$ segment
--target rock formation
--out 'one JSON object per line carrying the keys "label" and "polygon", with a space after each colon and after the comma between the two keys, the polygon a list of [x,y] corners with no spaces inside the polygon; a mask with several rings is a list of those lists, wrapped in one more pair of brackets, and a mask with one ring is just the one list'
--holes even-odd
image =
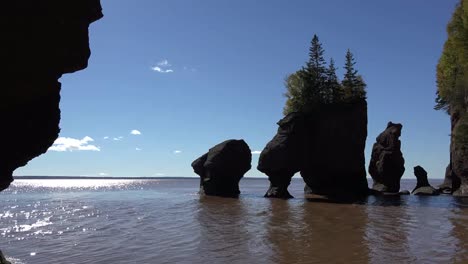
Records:
{"label": "rock formation", "polygon": [[468,196],[468,142],[465,142],[466,138],[462,140],[462,138],[467,136],[466,131],[464,135],[460,135],[460,133],[464,132],[463,126],[467,129],[467,124],[464,124],[459,115],[453,112],[451,116],[452,130],[452,134],[450,148],[450,164],[452,172],[452,191],[454,196]]}
{"label": "rock formation", "polygon": [[265,196],[275,198],[293,198],[287,189],[294,174],[300,171],[302,163],[302,159],[305,130],[305,115],[295,112],[289,114],[277,123],[279,127],[277,133],[271,141],[266,146],[261,153],[259,159],[257,169],[268,176],[270,183],[270,187]]}
{"label": "rock formation", "polygon": [[438,188],[440,193],[447,194],[452,194],[453,189],[452,189],[454,185],[457,186],[459,186],[460,185],[459,180],[459,178],[454,178],[453,173],[450,162],[448,166],[447,164],[444,181],[440,186],[439,184]]}
{"label": "rock formation", "polygon": [[330,105],[324,106],[318,110],[307,115],[295,113],[288,115],[278,123],[279,127],[277,135],[267,145],[260,156],[258,169],[268,175],[271,183],[270,188],[265,196],[270,197],[289,198],[290,194],[286,191],[293,173],[300,172],[311,193],[326,195],[332,197],[353,197],[367,195],[368,191],[365,167],[364,151],[367,134],[367,104],[364,99],[353,103]]}
{"label": "rock formation", "polygon": [[416,176],[417,180],[417,184],[416,186],[411,193],[415,195],[437,195],[439,194],[438,190],[437,190],[430,185],[428,181],[427,172],[421,166],[417,166],[415,167],[414,168],[414,175]]}
{"label": "rock formation", "polygon": [[0,249],[0,264],[10,264],[12,263],[7,260],[6,259],[4,255]]}
{"label": "rock formation", "polygon": [[250,149],[244,140],[227,140],[211,148],[208,152],[197,159],[192,163],[192,167],[195,173],[200,176],[200,193],[210,195],[229,197],[235,197],[240,194],[239,185],[239,181],[243,176],[251,167],[252,154]]}
{"label": "rock formation", "polygon": [[369,166],[369,172],[373,180],[373,190],[385,193],[398,193],[400,189],[400,180],[405,170],[404,163],[404,159],[401,150],[401,143],[399,139],[401,135],[402,125],[389,122],[385,131],[384,131],[376,138],[376,142],[373,146],[371,158]]}
{"label": "rock formation", "polygon": [[53,0],[26,0],[22,1],[7,1],[1,5],[0,26],[3,37],[0,46],[2,52],[2,62],[5,66],[2,75],[2,84],[0,100],[0,118],[3,128],[0,132],[0,137],[4,140],[0,154],[0,190],[6,189],[13,180],[12,175],[16,168],[26,165],[28,161],[46,152],[58,136],[59,132],[60,111],[59,106],[61,85],[58,79],[65,73],[70,73],[86,68],[90,54],[88,39],[88,28],[89,24],[101,18],[102,14],[99,0],[71,0],[67,1]]}

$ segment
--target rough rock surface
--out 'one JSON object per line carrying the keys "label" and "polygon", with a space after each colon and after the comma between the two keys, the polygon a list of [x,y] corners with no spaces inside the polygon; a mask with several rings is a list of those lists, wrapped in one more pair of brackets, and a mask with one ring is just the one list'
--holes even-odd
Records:
{"label": "rough rock surface", "polygon": [[269,190],[265,196],[270,197],[287,198],[291,197],[287,189],[293,174],[299,171],[308,187],[309,193],[338,197],[346,197],[363,196],[368,194],[367,179],[366,179],[364,151],[367,134],[367,104],[365,99],[352,104],[333,105],[327,106],[307,115],[297,113],[288,115],[278,123],[279,127],[277,134],[267,145],[260,156],[258,169],[268,175],[271,184]]}
{"label": "rough rock surface", "polygon": [[6,189],[13,180],[12,174],[16,168],[26,165],[28,161],[46,152],[58,136],[59,132],[60,111],[59,106],[61,85],[58,79],[65,73],[69,73],[86,68],[90,54],[88,39],[88,25],[102,17],[100,0],[71,0],[67,1],[53,0],[24,0],[22,1],[7,1],[3,3],[0,12],[0,28],[3,36],[0,46],[2,53],[2,62],[5,66],[2,73],[0,104],[0,118],[3,128],[0,132],[0,137],[4,139],[0,153],[0,190]]}
{"label": "rough rock surface", "polygon": [[0,252],[0,264],[11,264],[11,262],[7,261],[3,253],[2,252],[1,250]]}
{"label": "rough rock surface", "polygon": [[399,139],[401,135],[402,125],[390,122],[389,122],[385,131],[384,131],[376,138],[376,142],[373,146],[371,158],[369,166],[369,172],[373,180],[373,190],[384,193],[398,193],[400,189],[400,180],[405,170],[404,163],[404,159],[401,150],[401,143]]}
{"label": "rough rock surface", "polygon": [[[450,154],[450,163],[452,171],[452,188],[454,196],[468,196],[468,147],[460,143],[456,142],[456,138],[453,136],[451,137]],[[451,117],[452,135],[456,135],[455,133],[462,124],[462,122],[459,115],[455,113],[451,113]]]}
{"label": "rough rock surface", "polygon": [[415,195],[437,195],[439,194],[438,190],[437,190],[430,185],[428,180],[427,173],[421,166],[417,166],[415,167],[414,168],[414,175],[416,176],[417,180],[417,184],[416,186],[411,193]]}
{"label": "rough rock surface", "polygon": [[[448,166],[447,164],[444,181],[440,186],[439,184],[438,188],[440,193],[447,194],[451,194],[452,192],[453,182],[454,182],[452,169],[451,168],[451,164],[449,164]],[[458,180],[458,179],[459,178],[455,179]]]}
{"label": "rough rock surface", "polygon": [[287,189],[294,174],[300,171],[302,163],[303,145],[303,141],[305,134],[305,115],[298,113],[291,113],[282,119],[277,123],[279,127],[277,133],[271,141],[266,146],[261,153],[259,159],[257,169],[268,176],[270,183],[270,187],[264,197],[288,199],[286,198],[293,198]]}
{"label": "rough rock surface", "polygon": [[239,186],[239,182],[244,175],[251,167],[252,154],[250,149],[244,140],[236,140],[232,139],[223,142],[211,148],[208,152],[197,159],[192,163],[192,167],[195,173],[200,176],[200,192],[207,195],[230,197],[237,197],[240,193]]}

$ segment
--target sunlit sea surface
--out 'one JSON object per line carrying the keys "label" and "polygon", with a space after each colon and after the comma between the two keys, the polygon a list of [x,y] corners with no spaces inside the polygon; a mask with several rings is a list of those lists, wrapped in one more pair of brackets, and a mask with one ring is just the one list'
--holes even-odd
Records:
{"label": "sunlit sea surface", "polygon": [[[450,196],[426,197],[409,196],[393,197],[370,197],[361,203],[349,204],[328,203],[304,198],[302,179],[294,179],[289,191],[297,198],[288,201],[262,198],[268,186],[267,179],[242,179],[241,184],[242,193],[239,199],[211,197],[201,197],[197,195],[199,179],[162,179],[158,180],[18,180],[7,190],[0,193],[0,248],[13,263],[49,264],[76,263],[289,263],[468,263],[468,200],[454,198]],[[416,182],[404,179],[401,188],[412,190]],[[441,180],[431,180],[432,185],[437,185]]]}

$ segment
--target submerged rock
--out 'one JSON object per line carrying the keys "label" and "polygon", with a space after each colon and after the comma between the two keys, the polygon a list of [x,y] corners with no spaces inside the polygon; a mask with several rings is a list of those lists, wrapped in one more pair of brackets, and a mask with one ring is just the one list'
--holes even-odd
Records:
{"label": "submerged rock", "polygon": [[223,142],[211,148],[208,152],[197,159],[192,163],[192,167],[195,173],[200,176],[200,191],[202,194],[218,196],[235,197],[240,194],[239,186],[239,182],[246,172],[251,169],[251,163],[252,155],[250,149],[244,140],[236,140],[232,139]]}
{"label": "submerged rock", "polygon": [[414,167],[414,175],[416,176],[417,180],[417,184],[416,186],[411,193],[415,195],[439,195],[439,191],[434,188],[430,185],[428,181],[427,172],[421,166],[418,166]]}
{"label": "submerged rock", "polygon": [[277,133],[271,141],[266,146],[261,153],[259,159],[257,169],[268,176],[270,183],[269,189],[264,197],[281,198],[285,199],[294,197],[288,191],[288,187],[294,174],[299,172],[302,164],[303,142],[305,126],[305,115],[298,113],[291,113],[282,119],[277,123],[279,127]]}
{"label": "submerged rock", "polygon": [[291,179],[296,172],[300,171],[310,193],[329,196],[364,196],[368,194],[367,179],[366,179],[364,151],[367,134],[367,104],[365,100],[361,100],[354,103],[328,105],[310,114],[294,113],[288,115],[278,122],[279,127],[276,135],[266,146],[260,155],[258,169],[269,176],[270,187],[265,197],[287,198],[292,197],[287,190]]}
{"label": "submerged rock", "polygon": [[373,180],[373,185],[372,189],[379,192],[392,193],[398,193],[400,189],[400,181],[405,170],[404,163],[404,159],[401,150],[401,143],[399,139],[401,135],[402,125],[400,124],[389,122],[385,131],[384,131],[376,138],[376,142],[373,146],[371,158],[369,166],[369,172]]}
{"label": "submerged rock", "polygon": [[11,262],[7,261],[4,255],[0,249],[0,264],[11,264]]}
{"label": "submerged rock", "polygon": [[0,156],[0,190],[7,188],[13,180],[12,174],[16,168],[26,165],[28,161],[46,152],[58,136],[59,132],[60,111],[59,106],[61,85],[57,80],[65,73],[70,73],[86,68],[90,55],[88,31],[88,25],[102,17],[101,6],[99,0],[72,0],[68,1],[50,0],[24,0],[20,1],[5,1],[2,5],[0,20],[0,27],[3,37],[0,46],[2,52],[2,62],[3,66],[0,94],[0,118],[2,125],[0,136],[3,140]]}

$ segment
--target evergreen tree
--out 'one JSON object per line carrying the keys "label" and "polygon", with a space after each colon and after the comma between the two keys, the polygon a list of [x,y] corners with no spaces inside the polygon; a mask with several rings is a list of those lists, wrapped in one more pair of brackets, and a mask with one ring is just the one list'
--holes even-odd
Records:
{"label": "evergreen tree", "polygon": [[343,97],[343,93],[341,85],[336,74],[336,70],[335,64],[333,59],[331,59],[330,62],[329,66],[326,72],[326,85],[328,89],[328,93],[329,97],[328,99],[328,103],[337,103],[342,101]]}
{"label": "evergreen tree", "polygon": [[305,107],[309,109],[313,108],[321,104],[326,103],[326,99],[327,95],[326,90],[326,63],[324,57],[324,51],[317,35],[314,35],[309,50],[309,60],[306,65],[305,71],[306,75],[305,78],[305,89],[304,94],[306,101]]}
{"label": "evergreen tree", "polygon": [[345,73],[344,78],[342,82],[344,93],[344,101],[351,102],[361,99],[363,99],[366,97],[366,93],[365,89],[366,85],[362,78],[362,76],[358,75],[358,71],[353,67],[356,63],[353,55],[348,48],[346,55],[345,62]]}

